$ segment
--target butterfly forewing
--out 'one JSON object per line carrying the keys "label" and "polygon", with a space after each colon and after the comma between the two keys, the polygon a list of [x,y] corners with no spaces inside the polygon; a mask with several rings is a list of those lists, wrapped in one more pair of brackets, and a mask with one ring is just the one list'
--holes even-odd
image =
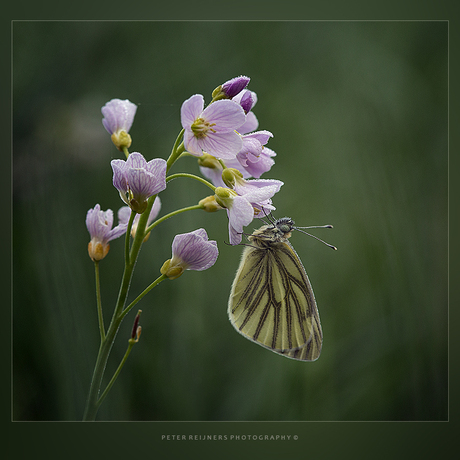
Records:
{"label": "butterfly forewing", "polygon": [[[249,245],[244,250],[241,262],[232,287],[228,310],[230,321],[239,332],[248,338],[273,351],[288,357],[299,360],[312,361],[317,359],[321,351],[322,337],[320,322],[312,289],[303,265],[292,247],[285,238],[281,241],[272,241],[268,234],[262,247]],[[265,236],[263,228],[258,231]]]}

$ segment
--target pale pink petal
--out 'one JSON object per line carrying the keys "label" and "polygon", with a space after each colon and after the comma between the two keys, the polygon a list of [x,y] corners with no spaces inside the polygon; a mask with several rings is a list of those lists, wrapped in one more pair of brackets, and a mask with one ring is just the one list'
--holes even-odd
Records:
{"label": "pale pink petal", "polygon": [[209,105],[203,112],[201,116],[208,122],[214,124],[213,129],[217,132],[226,132],[235,130],[242,126],[246,118],[244,111],[240,105],[230,100],[219,100]]}
{"label": "pale pink petal", "polygon": [[203,112],[204,104],[204,100],[203,95],[197,94],[192,96],[183,103],[181,109],[181,123],[183,128],[189,128],[201,114]]}

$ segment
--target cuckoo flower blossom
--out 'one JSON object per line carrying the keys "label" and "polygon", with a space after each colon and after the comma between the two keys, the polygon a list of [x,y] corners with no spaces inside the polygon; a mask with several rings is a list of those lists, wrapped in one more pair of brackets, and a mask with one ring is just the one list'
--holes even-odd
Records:
{"label": "cuckoo flower blossom", "polygon": [[244,124],[246,118],[244,111],[240,105],[228,99],[215,101],[209,105],[204,110],[204,99],[202,95],[198,94],[192,96],[182,104],[181,111],[181,122],[184,129],[184,146],[189,153],[196,156],[200,156],[205,152],[216,157],[224,160],[234,158],[242,147],[242,140],[235,130]]}
{"label": "cuckoo flower blossom", "polygon": [[276,153],[270,149],[265,147],[264,146],[273,135],[267,130],[255,132],[242,136],[243,143],[243,147],[237,156],[238,161],[241,165],[237,169],[246,171],[251,177],[259,178],[263,173],[268,171],[274,163],[274,161],[271,157],[276,155]]}
{"label": "cuckoo flower blossom", "polygon": [[205,230],[202,228],[189,233],[180,234],[175,236],[172,246],[172,258],[166,261],[163,265],[160,271],[170,279],[176,279],[186,270],[193,270],[200,271],[208,269],[216,262],[218,255],[218,250],[216,241],[209,241]]}
{"label": "cuckoo flower blossom", "polygon": [[216,200],[218,204],[227,209],[227,213],[229,220],[229,236],[230,244],[235,245],[239,244],[242,239],[243,227],[248,225],[256,217],[263,217],[271,211],[275,209],[271,201],[271,197],[278,192],[283,182],[275,180],[261,180],[243,181],[239,185],[234,185],[234,190],[227,188],[217,187],[215,191]]}
{"label": "cuckoo flower blossom", "polygon": [[120,151],[124,147],[128,148],[131,144],[131,138],[128,133],[132,125],[137,108],[137,106],[128,100],[113,99],[103,106],[101,110],[104,117],[102,123],[111,136],[113,142]]}
{"label": "cuckoo flower blossom", "polygon": [[99,204],[98,204],[92,209],[88,210],[86,218],[86,225],[91,237],[91,240],[88,245],[88,251],[90,258],[94,261],[98,261],[104,258],[107,254],[109,250],[109,246],[108,242],[123,235],[127,229],[130,212],[128,208],[124,207],[118,211],[118,217],[119,225],[112,229],[113,219],[113,214],[112,210],[102,211]]}
{"label": "cuckoo flower blossom", "polygon": [[113,185],[119,190],[122,200],[136,212],[140,214],[147,208],[147,198],[158,193],[166,188],[166,172],[167,164],[165,160],[161,159],[154,159],[147,162],[143,156],[138,152],[134,152],[129,155],[128,160],[112,160],[111,164],[113,171]]}

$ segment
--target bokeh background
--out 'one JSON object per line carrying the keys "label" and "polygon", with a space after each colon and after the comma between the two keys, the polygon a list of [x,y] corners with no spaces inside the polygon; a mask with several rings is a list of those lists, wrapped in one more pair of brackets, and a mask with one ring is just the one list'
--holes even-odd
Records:
{"label": "bokeh background", "polygon": [[[121,158],[102,125],[100,109],[111,98],[129,99],[139,105],[132,130],[132,151],[140,151],[146,158],[167,157],[180,128],[180,104],[194,93],[202,93],[208,102],[213,88],[236,75],[248,75],[259,99],[254,111],[261,125],[275,134],[268,146],[277,152],[276,164],[264,177],[282,180],[285,184],[274,199],[277,217],[290,216],[300,225],[334,224],[334,230],[318,230],[315,234],[340,248],[336,252],[298,232],[290,239],[307,269],[317,299],[324,335],[322,356],[314,363],[295,362],[265,350],[236,333],[226,317],[227,300],[242,248],[228,246],[226,213],[186,212],[160,225],[142,249],[131,287],[130,301],[158,276],[160,265],[170,256],[173,235],[204,227],[219,246],[220,258],[207,272],[188,272],[176,281],[164,281],[140,302],[142,334],[121,374],[99,412],[98,420],[231,421],[265,421],[446,420],[448,416],[447,186],[448,150],[448,22],[92,22],[13,22],[13,420],[81,420],[99,342],[94,289],[94,267],[87,254],[86,211],[97,203],[115,211],[123,204],[112,184],[111,158]],[[103,306],[107,324],[115,302],[123,267],[123,239],[112,241],[109,255],[100,263]],[[162,214],[194,204],[209,193],[203,185],[189,180],[175,180],[162,195]],[[125,351],[135,311],[123,321],[105,375],[112,375]],[[185,158],[170,172],[199,172],[195,159]]]}

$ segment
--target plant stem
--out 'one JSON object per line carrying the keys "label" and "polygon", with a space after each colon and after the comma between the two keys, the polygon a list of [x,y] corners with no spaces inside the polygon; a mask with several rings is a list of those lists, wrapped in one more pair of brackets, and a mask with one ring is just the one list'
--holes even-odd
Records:
{"label": "plant stem", "polygon": [[97,408],[99,407],[106,396],[110,390],[121,371],[130,353],[132,348],[136,342],[137,341],[133,339],[129,339],[128,343],[128,347],[126,352],[115,373],[102,394],[97,401],[96,406],[97,404]]}
{"label": "plant stem", "polygon": [[101,343],[94,370],[85,412],[83,418],[84,421],[94,421],[99,407],[97,403],[98,395],[103,375],[109,354],[121,321],[121,317],[120,319],[111,323],[104,341]]}
{"label": "plant stem", "polygon": [[123,318],[140,300],[152,289],[162,281],[166,279],[167,277],[166,275],[162,275],[159,277],[146,288],[140,295],[125,308],[121,314],[121,318]]}
{"label": "plant stem", "polygon": [[168,182],[174,179],[181,177],[191,178],[201,182],[208,187],[214,192],[216,187],[208,181],[201,177],[188,173],[176,173],[166,178],[166,182]]}
{"label": "plant stem", "polygon": [[[131,343],[126,353],[115,374],[104,391],[100,398],[98,398],[106,366],[110,352],[121,323],[124,317],[133,306],[151,289],[164,279],[163,275],[156,280],[142,293],[124,310],[123,310],[127,297],[132,276],[139,252],[142,245],[149,215],[157,194],[149,198],[146,210],[140,215],[135,236],[129,251],[129,235],[134,218],[135,212],[131,214],[125,242],[125,266],[116,305],[112,317],[107,333],[103,336],[101,331],[101,342],[92,378],[84,415],[83,420],[87,421],[95,420],[98,409],[102,401],[106,396],[123,366],[131,350]],[[167,170],[169,170],[185,149],[184,145],[181,141],[184,131],[183,129],[177,137],[167,162]],[[99,298],[98,305],[100,328],[105,329],[101,326],[102,312]],[[128,149],[124,148],[123,150],[127,159],[129,155]],[[97,270],[97,279],[99,278]]]}
{"label": "plant stem", "polygon": [[145,235],[146,235],[155,227],[159,224],[168,219],[174,216],[183,212],[190,211],[190,210],[203,209],[203,206],[199,204],[195,205],[194,205],[177,210],[167,214],[154,222],[145,230]]}
{"label": "plant stem", "polygon": [[135,211],[131,211],[131,213],[126,233],[125,242],[125,265],[128,265],[130,261],[129,246],[130,239],[130,235],[133,223],[136,213]]}
{"label": "plant stem", "polygon": [[185,150],[184,144],[180,142],[181,139],[185,130],[183,128],[177,137],[175,143],[173,147],[170,155],[167,161],[167,171],[170,171],[169,170],[178,158]]}
{"label": "plant stem", "polygon": [[99,406],[97,402],[100,389],[108,357],[122,320],[124,316],[121,314],[126,300],[133,271],[143,240],[144,233],[150,211],[156,196],[149,197],[149,202],[146,211],[140,215],[138,226],[128,259],[125,263],[125,267],[116,305],[105,339],[101,343],[94,370],[83,420],[94,420]]}
{"label": "plant stem", "polygon": [[98,319],[100,334],[101,342],[104,341],[105,337],[105,331],[102,310],[102,306],[100,288],[99,264],[99,261],[94,261],[95,267],[95,276],[96,292]]}

